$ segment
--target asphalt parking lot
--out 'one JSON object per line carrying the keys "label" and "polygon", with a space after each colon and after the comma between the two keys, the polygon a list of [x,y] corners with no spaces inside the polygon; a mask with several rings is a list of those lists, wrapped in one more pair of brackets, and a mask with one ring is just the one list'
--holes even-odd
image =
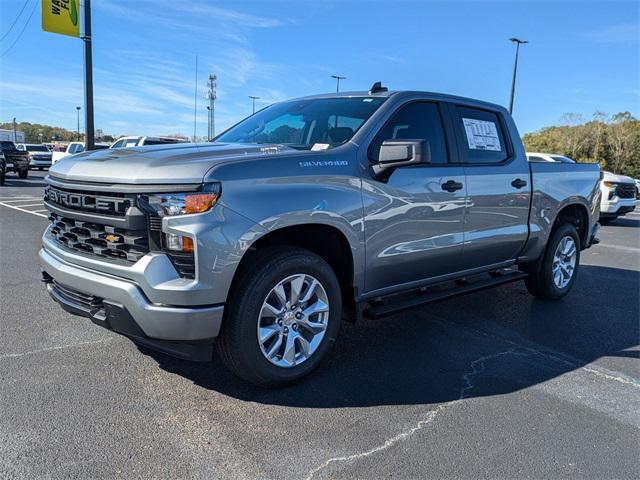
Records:
{"label": "asphalt parking lot", "polygon": [[138,349],[132,342],[62,310],[50,300],[39,280],[37,252],[47,220],[41,200],[44,172],[33,172],[26,181],[10,175],[0,194],[0,478],[262,478],[285,479],[361,478],[636,478],[640,469],[640,274],[640,212],[629,215],[600,230],[601,243],[584,252],[575,290],[563,301],[550,303],[531,298],[521,282],[435,304],[383,320],[344,325],[331,360],[307,381],[290,388],[268,392],[247,386],[225,371],[218,361],[198,365]]}

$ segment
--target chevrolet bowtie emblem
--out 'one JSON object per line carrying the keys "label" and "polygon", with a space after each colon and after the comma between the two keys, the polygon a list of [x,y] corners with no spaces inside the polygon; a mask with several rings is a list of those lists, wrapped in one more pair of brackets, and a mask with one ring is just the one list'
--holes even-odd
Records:
{"label": "chevrolet bowtie emblem", "polygon": [[119,242],[121,241],[121,237],[119,235],[109,234],[107,235],[106,235],[105,239],[110,242]]}

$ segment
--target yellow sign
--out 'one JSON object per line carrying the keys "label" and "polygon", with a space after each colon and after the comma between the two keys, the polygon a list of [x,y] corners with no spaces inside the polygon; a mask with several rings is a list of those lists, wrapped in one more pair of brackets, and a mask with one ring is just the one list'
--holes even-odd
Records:
{"label": "yellow sign", "polygon": [[76,37],[80,37],[79,20],[79,0],[42,0],[42,30]]}

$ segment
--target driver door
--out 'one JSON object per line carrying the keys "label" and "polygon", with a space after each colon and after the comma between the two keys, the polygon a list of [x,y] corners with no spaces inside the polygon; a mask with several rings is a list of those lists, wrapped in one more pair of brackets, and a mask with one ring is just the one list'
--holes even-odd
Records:
{"label": "driver door", "polygon": [[363,179],[364,219],[366,254],[365,294],[375,291],[384,293],[421,283],[427,279],[452,273],[463,269],[462,256],[466,191],[463,167],[450,161],[450,152],[454,151],[453,145],[447,143],[441,107],[437,102],[415,101],[400,106],[382,128],[369,147],[368,154],[370,160],[376,161],[383,140],[408,139],[425,140],[429,143],[431,162],[395,168],[386,181],[367,176]]}

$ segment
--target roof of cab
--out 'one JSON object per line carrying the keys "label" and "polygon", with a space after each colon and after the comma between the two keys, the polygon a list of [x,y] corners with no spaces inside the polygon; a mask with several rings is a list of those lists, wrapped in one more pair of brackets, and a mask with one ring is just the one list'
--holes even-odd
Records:
{"label": "roof of cab", "polygon": [[465,97],[435,92],[412,90],[401,91],[383,91],[372,93],[368,91],[352,91],[336,93],[337,92],[305,96],[284,101],[290,101],[314,99],[333,98],[367,97],[372,98],[386,98],[400,96],[404,97],[415,96],[423,96],[433,100],[482,106],[493,109],[506,111],[505,107],[501,105],[481,100]]}

